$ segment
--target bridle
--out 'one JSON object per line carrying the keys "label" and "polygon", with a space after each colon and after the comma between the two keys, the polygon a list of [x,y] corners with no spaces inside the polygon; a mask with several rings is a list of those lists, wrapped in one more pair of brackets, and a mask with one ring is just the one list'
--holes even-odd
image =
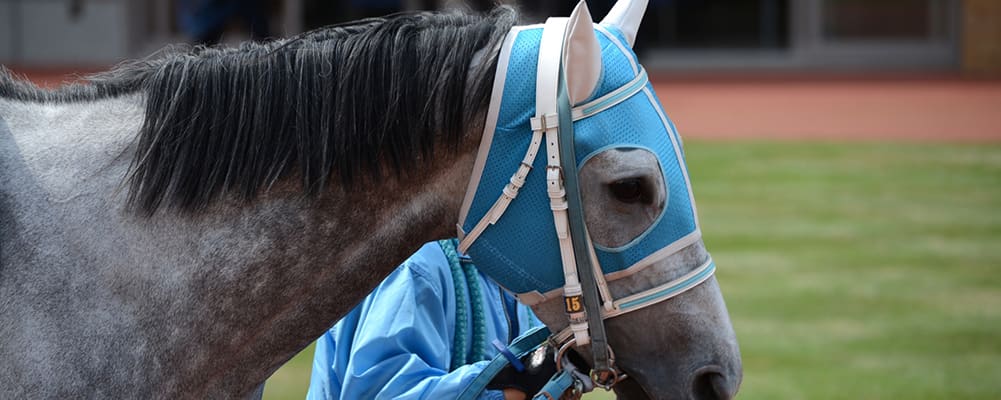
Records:
{"label": "bridle", "polygon": [[535,116],[531,118],[532,137],[524,158],[490,209],[467,234],[462,235],[458,250],[464,254],[488,227],[498,222],[523,186],[544,140],[546,149],[546,184],[556,235],[558,239],[564,279],[563,291],[565,310],[569,319],[569,326],[548,339],[558,351],[557,358],[570,347],[590,345],[594,363],[589,375],[594,384],[607,390],[626,377],[615,365],[613,352],[608,342],[603,320],[644,308],[673,297],[699,285],[713,275],[715,266],[711,259],[685,275],[647,290],[617,299],[612,296],[586,228],[577,173],[578,169],[574,149],[574,121],[594,116],[615,106],[643,90],[649,81],[642,69],[633,80],[601,97],[576,107],[571,105],[564,68],[569,18],[550,18],[545,24],[540,45],[536,82]]}

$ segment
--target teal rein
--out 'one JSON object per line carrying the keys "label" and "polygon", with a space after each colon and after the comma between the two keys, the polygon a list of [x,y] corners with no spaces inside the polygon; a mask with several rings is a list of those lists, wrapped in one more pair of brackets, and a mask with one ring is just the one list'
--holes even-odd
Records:
{"label": "teal rein", "polygon": [[[485,359],[482,353],[486,343],[486,324],[482,293],[482,289],[479,284],[477,271],[471,260],[460,255],[457,250],[458,241],[454,239],[446,239],[438,242],[448,260],[455,290],[456,320],[450,367],[450,371],[464,365]],[[470,337],[468,321],[471,313],[472,323],[471,346],[468,341]]]}

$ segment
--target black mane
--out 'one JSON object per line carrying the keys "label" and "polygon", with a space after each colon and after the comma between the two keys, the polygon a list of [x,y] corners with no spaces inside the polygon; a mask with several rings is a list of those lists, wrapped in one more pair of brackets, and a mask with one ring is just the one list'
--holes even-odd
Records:
{"label": "black mane", "polygon": [[182,51],[170,50],[158,57],[121,66],[112,72],[91,78],[89,83],[51,92],[40,90],[0,69],[0,97],[34,101],[78,101],[137,92],[145,93],[145,116],[129,178],[129,205],[147,216],[164,206],[197,211],[225,192],[249,200],[280,179],[297,173],[307,194],[317,194],[334,178],[346,186],[363,177],[377,177],[386,172],[401,174],[431,156],[436,142],[455,146],[476,112],[487,105],[496,60],[492,53],[476,72],[469,69],[475,53],[500,41],[517,20],[513,9],[499,8],[486,15],[460,13],[410,13],[358,21],[263,44],[247,43],[235,48],[195,48]]}

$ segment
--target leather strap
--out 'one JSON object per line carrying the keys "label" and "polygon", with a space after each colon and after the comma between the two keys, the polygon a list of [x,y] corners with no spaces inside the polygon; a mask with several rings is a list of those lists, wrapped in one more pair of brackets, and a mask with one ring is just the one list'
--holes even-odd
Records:
{"label": "leather strap", "polygon": [[490,208],[486,214],[474,227],[469,233],[464,236],[459,244],[458,249],[460,253],[466,254],[473,243],[485,230],[488,226],[496,223],[504,213],[509,205],[516,197],[519,191],[524,185],[528,174],[531,170],[542,141],[542,130],[533,130],[533,136],[525,156],[503,190],[501,195]]}
{"label": "leather strap", "polygon": [[570,232],[577,268],[577,272],[582,284],[584,305],[588,322],[593,360],[593,371],[603,373],[612,369],[606,334],[602,318],[601,305],[595,274],[595,269],[590,252],[591,245],[587,231],[583,213],[583,206],[580,194],[574,145],[574,135],[570,101],[566,85],[565,72],[562,64],[559,70],[559,83],[557,101],[559,109],[559,147],[562,171],[570,171],[564,174],[563,178],[566,194]]}
{"label": "leather strap", "polygon": [[[564,41],[568,22],[568,18],[549,18],[545,25],[540,44],[536,89],[536,117],[532,119],[533,129],[541,129],[545,134],[547,157],[547,189],[561,256],[561,262],[564,274],[564,297],[571,330],[578,345],[585,345],[590,342],[587,315],[583,306],[584,293],[578,277],[579,269],[576,264],[574,244],[570,235],[569,210],[564,183],[567,174],[561,162],[560,141],[561,120],[558,99],[562,76],[562,65]],[[574,168],[572,175],[577,176]]]}

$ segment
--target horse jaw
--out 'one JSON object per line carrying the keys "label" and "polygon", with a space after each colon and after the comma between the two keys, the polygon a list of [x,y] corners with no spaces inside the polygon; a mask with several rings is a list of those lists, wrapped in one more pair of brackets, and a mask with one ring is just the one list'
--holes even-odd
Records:
{"label": "horse jaw", "polygon": [[[676,297],[646,308],[614,318],[606,322],[611,346],[616,350],[617,362],[630,377],[622,386],[615,388],[620,398],[685,399],[730,399],[734,397],[742,380],[742,369],[738,345],[716,280],[711,278],[698,286]],[[694,253],[701,252],[701,243],[688,250]],[[641,387],[646,397],[639,396],[634,387]],[[620,288],[637,282],[621,282]],[[642,325],[646,329],[635,329]]]}
{"label": "horse jaw", "polygon": [[[742,379],[742,370],[738,345],[717,282],[713,278],[674,298],[605,321],[609,344],[615,354],[615,363],[628,377],[614,387],[617,397],[623,399],[730,399],[735,395]],[[618,298],[647,289],[682,275],[701,263],[708,255],[700,241],[659,262],[633,275],[609,283],[612,295]],[[561,330],[568,325],[561,298],[556,298],[533,307],[539,318],[553,331]],[[589,345],[575,349],[588,363],[592,363]]]}

